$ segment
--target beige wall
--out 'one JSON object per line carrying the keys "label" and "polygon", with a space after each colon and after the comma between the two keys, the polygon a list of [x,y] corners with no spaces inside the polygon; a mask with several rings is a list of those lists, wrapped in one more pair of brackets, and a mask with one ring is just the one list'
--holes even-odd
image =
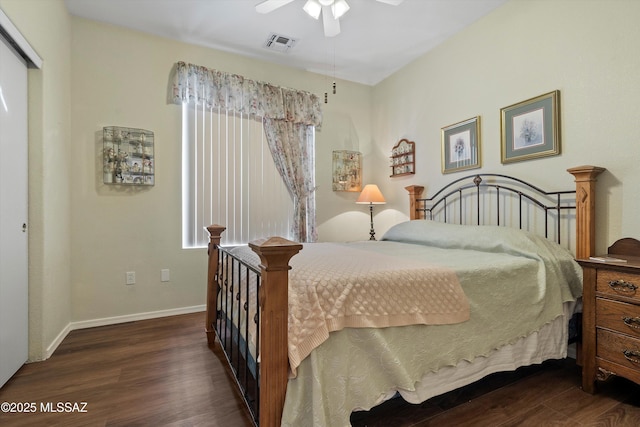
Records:
{"label": "beige wall", "polygon": [[36,360],[46,358],[55,345],[51,347],[65,330],[71,320],[70,197],[69,178],[72,173],[69,154],[72,150],[70,142],[70,38],[71,34],[70,19],[62,0],[40,1],[0,0],[0,6],[43,60],[42,70],[29,70],[29,279],[30,283],[29,290],[29,359]]}
{"label": "beige wall", "polygon": [[[376,220],[381,230],[397,221],[392,207],[404,208],[404,186],[415,182],[434,190],[451,178],[465,176],[469,171],[443,176],[441,172],[440,128],[479,115],[482,123],[482,171],[517,175],[534,180],[549,189],[564,189],[572,186],[572,177],[565,171],[568,167],[591,164],[608,168],[598,184],[597,219],[597,250],[606,251],[607,246],[625,235],[640,238],[640,224],[637,220],[640,198],[637,185],[640,180],[640,149],[636,129],[640,83],[637,72],[640,68],[640,26],[636,25],[640,12],[640,2],[633,0],[555,0],[512,0],[466,30],[392,76],[374,88],[372,104],[372,133],[378,158],[369,159],[383,165],[394,142],[403,137],[416,141],[417,161],[417,176],[391,180],[380,177],[385,195],[392,199],[391,213],[382,212]],[[504,165],[500,164],[500,109],[513,104],[557,89],[561,91],[562,152],[559,156]]]}
{"label": "beige wall", "polygon": [[[180,60],[239,74],[248,78],[320,93],[330,89],[331,81],[324,77],[200,47],[185,44],[79,18],[72,18],[72,149],[69,154],[73,168],[70,182],[72,213],[72,319],[77,322],[178,309],[195,309],[205,303],[206,250],[181,249],[181,108],[167,102],[169,76],[175,62]],[[330,95],[329,104],[324,105],[324,127],[317,135],[317,171],[320,238],[325,240],[340,236],[340,231],[324,225],[346,210],[358,207],[354,203],[357,194],[337,195],[331,191],[331,151],[339,148],[368,149],[371,140],[369,119],[370,87],[338,81],[338,94]],[[155,133],[155,186],[139,188],[103,185],[102,180],[102,127],[110,125],[149,129]],[[342,226],[343,235],[351,235],[353,239],[367,237],[366,223],[360,234]],[[135,271],[137,284],[125,286],[126,271]],[[160,269],[171,270],[171,282],[161,283]]]}
{"label": "beige wall", "polygon": [[[331,80],[326,77],[256,61],[225,53],[172,41],[69,16],[61,0],[0,0],[0,6],[44,60],[43,69],[29,72],[30,108],[29,147],[30,297],[30,360],[38,360],[48,357],[68,331],[72,328],[195,309],[204,305],[205,250],[181,250],[180,172],[180,107],[166,103],[169,76],[173,63],[181,60],[240,74],[249,78],[320,93],[330,89]],[[352,208],[356,216],[367,217],[354,203],[357,194],[332,193],[331,188],[331,152],[336,149],[368,150],[371,146],[369,111],[371,88],[362,85],[338,81],[338,94],[329,96],[329,104],[324,105],[325,127],[317,133],[317,166],[319,235],[321,240],[366,238],[369,228],[354,229],[345,224],[337,227],[333,218]],[[156,186],[139,189],[110,187],[102,184],[101,129],[108,125],[137,127],[154,130],[156,139]],[[125,286],[124,280],[125,271],[136,271],[137,285]],[[171,269],[171,282],[160,283],[160,268]]]}
{"label": "beige wall", "polygon": [[[46,356],[70,325],[84,325],[103,319],[114,321],[132,316],[192,309],[204,304],[205,250],[181,250],[180,221],[180,107],[166,103],[167,85],[172,64],[181,60],[321,94],[331,86],[329,78],[68,16],[61,0],[0,0],[0,5],[44,60],[43,70],[30,70],[30,357],[35,360]],[[389,203],[376,209],[376,228],[378,237],[393,224],[407,218],[405,185],[422,184],[431,190],[454,176],[440,174],[440,128],[480,114],[482,122],[482,171],[517,174],[555,190],[573,185],[565,168],[590,163],[608,168],[599,185],[598,250],[622,236],[640,236],[635,213],[640,207],[640,196],[636,190],[640,146],[634,142],[633,121],[640,90],[638,82],[640,30],[634,19],[640,15],[640,1],[513,0],[374,88],[338,81],[338,92],[324,108],[324,127],[317,134],[318,219],[320,240],[351,240],[368,238],[368,210],[354,203],[357,194],[331,192],[331,151],[341,149],[360,150],[365,156],[363,181],[379,183]],[[504,166],[500,164],[499,108],[557,89],[561,91],[563,152],[560,156]],[[139,127],[156,132],[156,186],[141,189],[109,187],[101,183],[101,129],[108,125]],[[392,145],[404,136],[417,142],[417,175],[407,178],[389,179],[388,158]],[[125,271],[136,271],[137,285],[124,285]],[[160,283],[161,268],[171,269],[171,283]]]}

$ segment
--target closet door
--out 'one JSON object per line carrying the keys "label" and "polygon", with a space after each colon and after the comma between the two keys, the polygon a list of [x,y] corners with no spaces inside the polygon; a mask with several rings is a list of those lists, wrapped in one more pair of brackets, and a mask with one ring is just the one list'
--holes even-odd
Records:
{"label": "closet door", "polygon": [[0,388],[24,364],[28,356],[28,272],[27,231],[27,153],[27,65],[0,35]]}

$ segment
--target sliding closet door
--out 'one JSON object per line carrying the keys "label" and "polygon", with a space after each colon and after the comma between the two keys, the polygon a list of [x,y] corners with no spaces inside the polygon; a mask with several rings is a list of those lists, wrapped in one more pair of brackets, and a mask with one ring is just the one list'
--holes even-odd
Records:
{"label": "sliding closet door", "polygon": [[27,68],[26,64],[0,36],[0,388],[21,367],[28,357],[28,291],[27,210]]}

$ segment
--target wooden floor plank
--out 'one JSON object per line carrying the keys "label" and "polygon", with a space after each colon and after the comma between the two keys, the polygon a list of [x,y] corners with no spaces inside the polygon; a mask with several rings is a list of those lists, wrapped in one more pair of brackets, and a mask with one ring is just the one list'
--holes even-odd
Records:
{"label": "wooden floor plank", "polygon": [[243,403],[239,398],[234,383],[220,357],[207,347],[203,326],[204,313],[195,314],[72,331],[49,360],[26,365],[0,390],[0,402],[33,402],[38,405],[61,402],[87,402],[86,413],[49,413],[38,411],[34,414],[0,413],[0,425],[23,426],[43,425],[86,426],[177,425],[218,425],[243,427],[252,425]]}
{"label": "wooden floor plank", "polygon": [[[13,427],[30,426],[166,426],[247,427],[253,425],[221,352],[208,347],[203,329],[204,312],[75,331],[70,333],[49,360],[23,366],[0,391],[0,402],[35,403],[38,407],[36,413],[0,413],[0,425]],[[640,386],[616,377],[606,383],[598,384],[599,392],[593,396],[581,390],[580,370],[571,360],[524,368],[512,373],[497,373],[469,386],[433,398],[419,405],[408,404],[400,399],[394,399],[366,412],[357,412],[352,415],[353,426],[392,426],[396,427],[435,426],[576,426],[580,425],[607,426],[640,426]],[[86,403],[86,413],[45,412],[40,410],[42,405],[55,405],[59,402]]]}

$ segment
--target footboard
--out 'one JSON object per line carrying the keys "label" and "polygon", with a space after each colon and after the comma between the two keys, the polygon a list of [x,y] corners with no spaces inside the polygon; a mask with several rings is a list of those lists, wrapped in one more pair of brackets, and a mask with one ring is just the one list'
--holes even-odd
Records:
{"label": "footboard", "polygon": [[[240,302],[242,295],[242,289],[228,291],[226,287],[230,286],[227,279],[235,274],[242,277],[242,268],[251,269],[219,246],[224,226],[212,225],[208,229],[210,235],[206,322],[205,328],[209,345],[214,346],[217,337],[234,372],[235,377],[256,424],[263,426],[280,426],[288,377],[287,329],[288,325],[288,280],[289,260],[302,249],[302,245],[279,237],[274,237],[249,243],[250,248],[260,257],[259,271],[252,271],[257,277],[255,285],[257,289],[256,314],[257,335],[255,342],[258,354],[249,354],[250,344],[248,322],[255,320],[249,317],[242,321],[238,312],[234,317],[234,310],[250,313],[249,302],[242,308],[233,302],[226,302],[221,299],[230,293]],[[247,287],[249,287],[249,270],[245,270]],[[252,378],[258,382],[253,384]]]}

